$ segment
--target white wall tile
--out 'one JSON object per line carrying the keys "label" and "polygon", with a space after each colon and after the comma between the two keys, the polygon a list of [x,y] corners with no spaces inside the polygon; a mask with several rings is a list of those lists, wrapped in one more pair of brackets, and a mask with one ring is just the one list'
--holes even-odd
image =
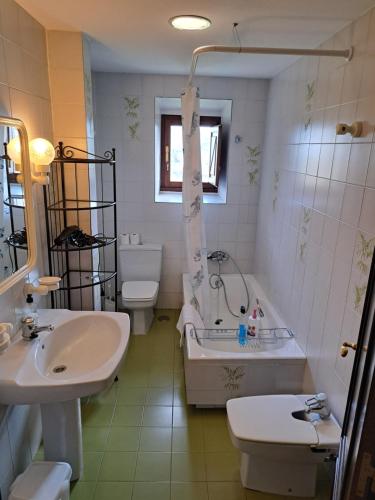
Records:
{"label": "white wall tile", "polygon": [[[264,150],[268,152],[263,161],[255,255],[255,273],[271,299],[279,309],[283,317],[294,330],[298,341],[307,352],[306,390],[327,392],[335,415],[342,421],[351,369],[351,360],[345,365],[339,356],[338,347],[341,340],[347,336],[354,342],[358,334],[358,322],[347,319],[360,316],[361,303],[354,312],[355,286],[368,278],[357,276],[356,252],[359,230],[369,239],[375,234],[375,163],[373,149],[375,114],[375,72],[373,62],[375,46],[375,9],[337,34],[322,46],[326,48],[354,45],[356,56],[350,63],[321,57],[317,72],[311,77],[315,82],[315,93],[306,110],[306,92],[300,79],[302,68],[309,66],[309,59],[305,58],[285,70],[271,82]],[[363,136],[354,139],[350,135],[336,136],[335,127],[338,122],[351,123],[356,120],[364,121]],[[305,142],[309,148],[305,173],[301,152],[305,150]],[[281,121],[286,124],[281,131],[274,124]],[[279,172],[279,182],[274,182],[274,171]],[[303,140],[304,146],[296,146]]]}

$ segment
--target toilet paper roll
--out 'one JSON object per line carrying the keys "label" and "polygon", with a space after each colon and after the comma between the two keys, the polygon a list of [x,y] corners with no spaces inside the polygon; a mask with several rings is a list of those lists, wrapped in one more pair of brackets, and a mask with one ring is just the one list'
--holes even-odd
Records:
{"label": "toilet paper roll", "polygon": [[141,240],[140,235],[139,233],[131,233],[130,236],[130,244],[133,245],[139,245],[141,244]]}
{"label": "toilet paper roll", "polygon": [[120,245],[129,245],[130,243],[130,234],[128,233],[124,233],[126,234],[120,234]]}

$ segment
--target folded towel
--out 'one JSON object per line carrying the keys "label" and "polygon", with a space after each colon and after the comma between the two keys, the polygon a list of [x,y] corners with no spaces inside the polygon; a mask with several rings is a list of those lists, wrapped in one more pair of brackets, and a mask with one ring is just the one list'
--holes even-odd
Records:
{"label": "folded towel", "polygon": [[185,331],[185,327],[190,324],[191,325],[198,329],[204,329],[204,324],[197,310],[193,306],[189,304],[185,304],[182,308],[176,327],[180,333],[180,347],[182,347],[184,339]]}

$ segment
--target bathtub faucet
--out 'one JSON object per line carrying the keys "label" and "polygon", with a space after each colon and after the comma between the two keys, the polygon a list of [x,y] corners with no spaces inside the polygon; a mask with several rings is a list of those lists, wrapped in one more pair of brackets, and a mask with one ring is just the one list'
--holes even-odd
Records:
{"label": "bathtub faucet", "polygon": [[330,417],[331,411],[330,407],[328,403],[327,397],[325,393],[319,393],[305,401],[306,410],[305,410],[307,414],[311,413],[315,413],[319,414],[320,418],[324,420]]}
{"label": "bathtub faucet", "polygon": [[221,263],[226,262],[228,261],[230,257],[228,253],[222,250],[218,250],[210,252],[209,252],[207,256],[207,259],[212,261],[215,262]]}

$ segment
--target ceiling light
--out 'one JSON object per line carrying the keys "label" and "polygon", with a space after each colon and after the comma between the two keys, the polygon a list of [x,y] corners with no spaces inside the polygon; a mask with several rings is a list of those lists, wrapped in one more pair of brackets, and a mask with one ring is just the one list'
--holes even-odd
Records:
{"label": "ceiling light", "polygon": [[212,24],[210,20],[207,18],[195,15],[178,15],[180,16],[175,16],[169,19],[169,23],[176,29],[183,30],[203,30],[209,28]]}

